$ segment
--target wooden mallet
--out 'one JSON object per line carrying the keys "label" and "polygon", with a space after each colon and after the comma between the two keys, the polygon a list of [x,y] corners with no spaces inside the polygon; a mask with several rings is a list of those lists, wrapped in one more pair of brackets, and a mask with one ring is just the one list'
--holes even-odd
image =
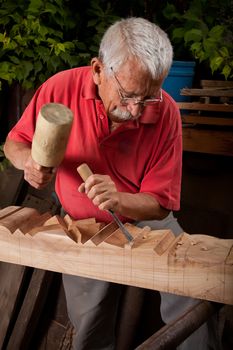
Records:
{"label": "wooden mallet", "polygon": [[73,114],[71,110],[63,104],[55,103],[48,103],[43,106],[40,111],[38,115],[35,132],[33,137],[31,153],[33,160],[42,166],[47,167],[57,167],[62,161],[64,157],[71,129],[73,118]]}

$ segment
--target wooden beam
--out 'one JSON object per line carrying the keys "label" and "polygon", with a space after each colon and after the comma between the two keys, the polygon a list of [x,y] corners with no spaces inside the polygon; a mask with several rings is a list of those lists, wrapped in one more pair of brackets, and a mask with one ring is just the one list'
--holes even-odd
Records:
{"label": "wooden beam", "polygon": [[218,112],[233,112],[233,105],[229,104],[213,104],[194,102],[177,102],[177,104],[180,109],[191,110],[209,111]]}
{"label": "wooden beam", "polygon": [[183,150],[186,151],[214,154],[220,155],[233,156],[233,132],[230,130],[210,130],[202,129],[198,128],[184,127],[182,132],[183,134]]}
{"label": "wooden beam", "polygon": [[17,316],[18,306],[19,306],[25,280],[27,273],[28,268],[22,265],[18,265],[5,263],[0,262],[0,313],[1,317],[0,326],[0,349],[3,349],[7,341],[8,336]]}
{"label": "wooden beam", "polygon": [[9,166],[9,167],[4,170],[5,171],[0,172],[0,209],[2,206],[2,208],[10,205],[13,203],[15,203],[18,197],[23,186],[24,179],[23,176],[24,175],[22,171],[14,168],[13,166]]}
{"label": "wooden beam", "polygon": [[[67,235],[68,227],[64,230],[64,223],[55,225],[41,226],[37,233],[33,235],[21,233],[20,226],[24,224],[19,220],[20,224],[17,230],[12,234],[9,229],[0,223],[0,259],[4,261],[54,271],[130,285],[182,295],[229,304],[233,304],[233,239],[226,240],[204,235],[191,235],[184,233],[176,237],[169,230],[144,230],[130,224],[125,224],[134,239],[133,244],[129,244],[123,234],[118,230],[107,236],[107,240],[102,240],[105,236],[100,230],[101,240],[97,240],[98,233],[86,240],[82,244],[82,239],[77,243]],[[8,215],[8,219],[15,222],[14,214],[19,218],[19,211]],[[3,220],[6,222],[6,215]]]}
{"label": "wooden beam", "polygon": [[201,86],[204,88],[211,88],[215,89],[217,88],[224,89],[222,88],[230,89],[228,88],[233,89],[233,81],[215,80],[201,80]]}
{"label": "wooden beam", "polygon": [[202,116],[197,114],[196,115],[190,114],[182,114],[181,117],[183,123],[191,124],[206,125],[225,126],[232,126],[233,128],[233,118],[213,117],[206,116]]}
{"label": "wooden beam", "polygon": [[34,269],[26,294],[19,312],[19,314],[15,323],[8,342],[7,345],[7,350],[24,349],[30,349],[30,342],[33,338],[35,332],[39,322],[39,319],[43,310],[46,299],[52,282],[53,272],[38,269]]}
{"label": "wooden beam", "polygon": [[200,96],[219,97],[233,97],[233,89],[222,89],[214,88],[216,89],[211,88],[199,89],[194,89],[185,88],[181,89],[181,95],[186,96]]}

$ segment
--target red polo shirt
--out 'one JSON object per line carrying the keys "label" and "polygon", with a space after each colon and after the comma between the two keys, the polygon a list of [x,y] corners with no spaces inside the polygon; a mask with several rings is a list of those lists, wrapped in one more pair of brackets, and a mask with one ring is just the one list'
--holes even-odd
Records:
{"label": "red polo shirt", "polygon": [[145,108],[139,120],[135,121],[127,121],[114,131],[110,133],[108,119],[102,101],[98,98],[96,86],[93,82],[90,67],[82,67],[61,72],[50,78],[39,88],[19,121],[9,134],[9,138],[16,141],[31,144],[38,112],[43,105],[50,102],[62,103],[71,109],[74,114],[74,120],[64,160],[57,170],[56,183],[56,191],[63,207],[72,217],[78,219],[90,217],[94,217],[99,221],[110,222],[112,219],[106,211],[102,211],[92,204],[85,194],[79,193],[77,189],[82,181],[76,170],[77,166],[85,162],[89,165],[94,173],[110,175],[117,187],[118,191],[133,193],[147,193],[155,197],[162,206],[171,210],[179,210],[181,175],[182,150],[181,121],[179,111],[175,103],[169,95],[163,91],[163,102]]}

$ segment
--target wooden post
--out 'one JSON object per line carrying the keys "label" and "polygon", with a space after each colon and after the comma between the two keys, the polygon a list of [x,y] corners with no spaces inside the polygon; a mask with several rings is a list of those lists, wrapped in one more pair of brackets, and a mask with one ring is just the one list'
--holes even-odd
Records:
{"label": "wooden post", "polygon": [[32,157],[36,162],[42,166],[47,167],[54,167],[58,166],[61,162],[64,156],[73,120],[73,114],[71,110],[64,105],[57,103],[48,103],[43,106],[40,111],[38,117],[35,132],[33,139],[32,146]]}

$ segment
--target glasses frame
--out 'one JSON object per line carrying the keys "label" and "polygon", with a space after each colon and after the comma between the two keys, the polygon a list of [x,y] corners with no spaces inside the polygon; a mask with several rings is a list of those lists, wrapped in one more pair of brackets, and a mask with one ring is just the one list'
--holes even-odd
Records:
{"label": "glasses frame", "polygon": [[160,95],[158,98],[154,98],[142,100],[139,100],[135,97],[125,97],[122,92],[122,91],[126,93],[122,87],[112,67],[109,69],[111,69],[116,85],[117,90],[120,98],[120,102],[122,106],[127,106],[130,104],[136,105],[140,105],[142,107],[153,105],[159,103],[163,101],[163,98],[162,89],[159,90]]}

